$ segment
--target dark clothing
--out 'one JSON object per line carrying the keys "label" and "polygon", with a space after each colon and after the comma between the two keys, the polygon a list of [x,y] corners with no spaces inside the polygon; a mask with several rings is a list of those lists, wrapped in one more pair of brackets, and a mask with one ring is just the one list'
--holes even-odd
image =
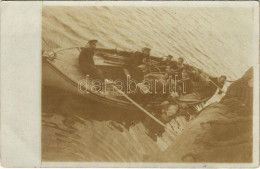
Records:
{"label": "dark clothing", "polygon": [[142,82],[144,80],[145,72],[143,72],[143,70],[138,67],[137,66],[134,72],[133,78],[136,80],[137,80],[138,83]]}
{"label": "dark clothing", "polygon": [[175,61],[170,60],[172,61],[163,60],[165,61],[161,61],[160,64],[161,66],[165,66],[169,67],[174,70],[178,69],[177,64],[177,62]]}
{"label": "dark clothing", "polygon": [[200,86],[203,87],[199,90],[199,94],[203,97],[202,98],[212,97],[211,96],[215,94],[215,93],[218,88],[217,86],[216,86],[212,83],[213,82],[221,88],[221,89],[223,88],[223,84],[218,84],[218,79],[219,78],[215,77],[216,78],[208,77],[213,81],[211,82],[207,82],[206,86]]}
{"label": "dark clothing", "polygon": [[[224,85],[225,84],[219,84],[218,81],[218,77],[212,78],[210,77],[211,80],[218,86],[222,89]],[[214,86],[217,88],[215,85]]]}
{"label": "dark clothing", "polygon": [[200,75],[196,73],[192,73],[191,71],[188,71],[189,76],[191,80],[195,82],[199,82],[201,77],[200,76]]}
{"label": "dark clothing", "polygon": [[171,61],[170,65],[173,70],[178,70],[178,66],[177,61]]}
{"label": "dark clothing", "polygon": [[93,64],[94,66],[94,62],[93,58],[94,54],[94,50],[89,48],[85,48],[80,52],[79,59],[80,64],[84,64],[86,63]]}
{"label": "dark clothing", "polygon": [[183,81],[183,92],[182,90],[183,94],[189,94],[193,93],[193,84],[191,79],[190,79]]}
{"label": "dark clothing", "polygon": [[193,89],[194,89],[193,83],[191,79],[185,79],[187,80],[183,80],[179,81],[177,90],[179,94],[184,95],[193,93]]}
{"label": "dark clothing", "polygon": [[135,66],[139,66],[139,65],[143,64],[143,61],[145,58],[146,62],[150,62],[151,60],[150,56],[148,55],[149,56],[145,56],[143,53],[139,52],[135,52],[135,54],[134,52],[132,57],[133,59],[133,63]]}
{"label": "dark clothing", "polygon": [[[212,78],[211,77],[209,78],[213,81],[211,82],[210,81],[209,88],[210,94],[214,94],[218,88],[217,86],[219,86],[220,89],[222,89],[224,84],[219,84],[218,81],[218,77]],[[211,83],[214,82],[216,84]]]}
{"label": "dark clothing", "polygon": [[85,75],[90,75],[91,78],[95,79],[104,80],[103,72],[94,65],[93,64],[85,63],[86,64],[81,64],[80,67],[82,71],[83,71]]}
{"label": "dark clothing", "polygon": [[168,74],[172,76],[178,75],[178,79],[182,79],[182,71],[185,69],[189,69],[188,65],[189,67],[189,65],[184,64],[180,66],[179,64],[178,66],[178,62],[173,60],[169,60],[171,61],[163,61],[162,60],[161,65],[164,66],[170,67],[171,71],[172,72]]}
{"label": "dark clothing", "polygon": [[93,57],[94,55],[94,50],[89,48],[85,48],[80,52],[79,59],[79,64],[81,69],[85,74],[86,75],[90,75],[90,77],[95,78],[102,80],[104,79],[102,71],[95,66]]}
{"label": "dark clothing", "polygon": [[134,54],[133,52],[132,59],[132,63],[131,63],[134,68],[133,78],[139,82],[140,82],[144,79],[144,75],[149,71],[149,66],[144,63],[143,60],[145,59],[146,62],[150,62],[151,60],[150,56],[148,55],[149,56],[144,56],[144,54],[140,52],[135,52]]}
{"label": "dark clothing", "polygon": [[171,66],[169,67],[174,70],[178,69],[177,64],[177,62],[175,61],[169,61],[168,63],[167,61],[167,66]]}
{"label": "dark clothing", "polygon": [[178,80],[182,79],[182,72],[184,68],[185,67],[178,67],[178,65],[176,61],[171,61],[168,63],[168,67],[169,65],[171,70],[169,74],[169,75],[173,77],[174,79],[175,75]]}

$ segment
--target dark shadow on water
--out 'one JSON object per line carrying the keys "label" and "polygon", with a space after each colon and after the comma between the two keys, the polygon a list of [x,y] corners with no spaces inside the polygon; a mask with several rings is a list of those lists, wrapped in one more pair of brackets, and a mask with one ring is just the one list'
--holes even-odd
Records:
{"label": "dark shadow on water", "polygon": [[110,124],[116,129],[122,132],[123,130],[122,125],[129,131],[130,126],[135,125],[141,121],[148,131],[148,135],[154,140],[156,140],[156,135],[159,136],[164,132],[164,128],[155,122],[149,117],[142,112],[138,110],[132,111],[125,109],[116,108],[111,106],[106,106],[100,103],[92,101],[81,96],[56,88],[43,86],[42,89],[42,112],[44,112],[46,116],[54,114],[57,114],[62,116],[69,120],[62,122],[66,125],[70,120],[74,121],[81,122],[80,117],[87,120],[100,121],[112,121]]}

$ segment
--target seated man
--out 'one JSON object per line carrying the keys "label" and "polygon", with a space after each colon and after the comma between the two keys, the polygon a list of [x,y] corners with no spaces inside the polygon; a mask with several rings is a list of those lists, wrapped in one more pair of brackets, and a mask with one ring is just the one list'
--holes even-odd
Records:
{"label": "seated man", "polygon": [[134,78],[138,81],[140,82],[141,81],[144,79],[144,75],[148,73],[150,69],[151,63],[151,58],[150,53],[151,49],[146,47],[142,49],[142,52],[135,52],[133,56],[134,61],[136,66],[138,66],[135,69]]}
{"label": "seated man", "polygon": [[163,65],[170,66],[172,62],[176,62],[172,60],[173,58],[173,56],[172,55],[168,55],[168,56],[162,58],[161,63],[160,61],[160,65]]}
{"label": "seated man", "polygon": [[222,75],[220,77],[210,78],[209,82],[208,82],[210,87],[211,93],[215,93],[218,88],[219,88],[219,90],[218,94],[220,94],[224,91],[221,90],[223,87],[227,78],[226,76]]}
{"label": "seated man", "polygon": [[162,70],[166,70],[164,71],[169,72],[170,69],[175,70],[177,69],[177,62],[173,60],[173,56],[172,55],[168,55],[168,56],[162,58],[161,62],[160,63],[161,67],[163,67]]}
{"label": "seated man", "polygon": [[209,77],[205,75],[202,74],[201,76],[204,81],[205,81],[203,85],[201,85],[201,87],[196,89],[198,92],[200,96],[201,94],[202,98],[212,97],[210,96],[214,95],[218,88],[219,90],[218,94],[220,94],[224,91],[220,90],[222,89],[224,85],[226,80],[226,76],[223,75],[219,77]]}
{"label": "seated man", "polygon": [[169,66],[166,67],[166,74],[165,76],[167,77],[172,76],[173,79],[177,74],[178,78],[177,76],[178,79],[182,78],[182,72],[184,69],[185,68],[188,66],[183,64],[184,60],[182,57],[179,57],[177,61],[173,61],[169,62],[168,66],[169,64]]}
{"label": "seated man", "polygon": [[179,76],[183,75],[182,74],[182,72],[185,67],[184,63],[184,59],[181,57],[179,57],[177,61],[177,65],[176,66],[179,73]]}
{"label": "seated man", "polygon": [[178,86],[179,84],[179,89],[178,87],[179,91],[178,92],[180,96],[183,95],[189,94],[193,93],[193,86],[192,79],[191,79],[188,71],[187,70],[183,70],[182,73],[182,79],[179,81]]}
{"label": "seated man", "polygon": [[80,53],[79,58],[79,64],[81,69],[86,75],[90,75],[90,77],[95,78],[102,80],[104,80],[103,74],[102,71],[95,66],[93,57],[95,52],[97,40],[90,40],[87,45],[89,45],[83,49],[82,50]]}

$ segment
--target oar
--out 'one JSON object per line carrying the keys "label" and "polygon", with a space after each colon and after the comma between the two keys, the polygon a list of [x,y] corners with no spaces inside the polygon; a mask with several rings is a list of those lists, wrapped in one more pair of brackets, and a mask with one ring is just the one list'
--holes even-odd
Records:
{"label": "oar", "polygon": [[141,106],[133,100],[123,92],[115,86],[113,85],[114,88],[124,97],[129,101],[143,112],[150,117],[155,121],[166,129],[168,129],[171,133],[172,134],[175,136],[176,136],[176,132],[175,134],[174,131],[169,127],[165,125],[165,124],[155,117]]}
{"label": "oar", "polygon": [[204,73],[200,73],[205,76],[206,76],[209,81],[215,86],[221,90],[221,88],[213,81]]}
{"label": "oar", "polygon": [[217,84],[208,77],[205,73],[200,73],[207,77],[207,80],[208,78],[210,82],[219,89],[219,92],[222,92],[217,94],[221,94],[223,91]]}
{"label": "oar", "polygon": [[233,80],[225,80],[226,82],[230,82],[231,83],[235,81]]}

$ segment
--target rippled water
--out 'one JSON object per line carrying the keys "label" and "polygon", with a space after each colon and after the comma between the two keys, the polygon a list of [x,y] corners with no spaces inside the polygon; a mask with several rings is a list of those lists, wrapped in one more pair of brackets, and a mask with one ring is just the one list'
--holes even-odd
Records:
{"label": "rippled water", "polygon": [[[130,51],[138,50],[145,46],[152,47],[152,55],[161,56],[170,54],[177,58],[182,55],[188,63],[200,68],[212,75],[217,76],[224,74],[231,80],[239,78],[252,64],[252,40],[252,23],[253,12],[245,8],[196,8],[164,7],[61,7],[49,7],[45,6],[42,15],[43,22],[42,27],[43,49],[76,46],[84,46],[89,39],[99,39],[99,47],[115,48]],[[97,103],[88,103],[83,98],[55,89],[43,88],[43,159],[50,161],[146,161],[150,154],[154,154],[167,148],[174,139],[166,133],[155,141],[147,135],[147,129],[140,123],[133,125],[127,130],[121,120],[124,116],[124,112],[117,112],[115,119],[106,118],[107,111],[96,109]],[[188,120],[180,118],[172,122],[176,132],[180,133]]]}

